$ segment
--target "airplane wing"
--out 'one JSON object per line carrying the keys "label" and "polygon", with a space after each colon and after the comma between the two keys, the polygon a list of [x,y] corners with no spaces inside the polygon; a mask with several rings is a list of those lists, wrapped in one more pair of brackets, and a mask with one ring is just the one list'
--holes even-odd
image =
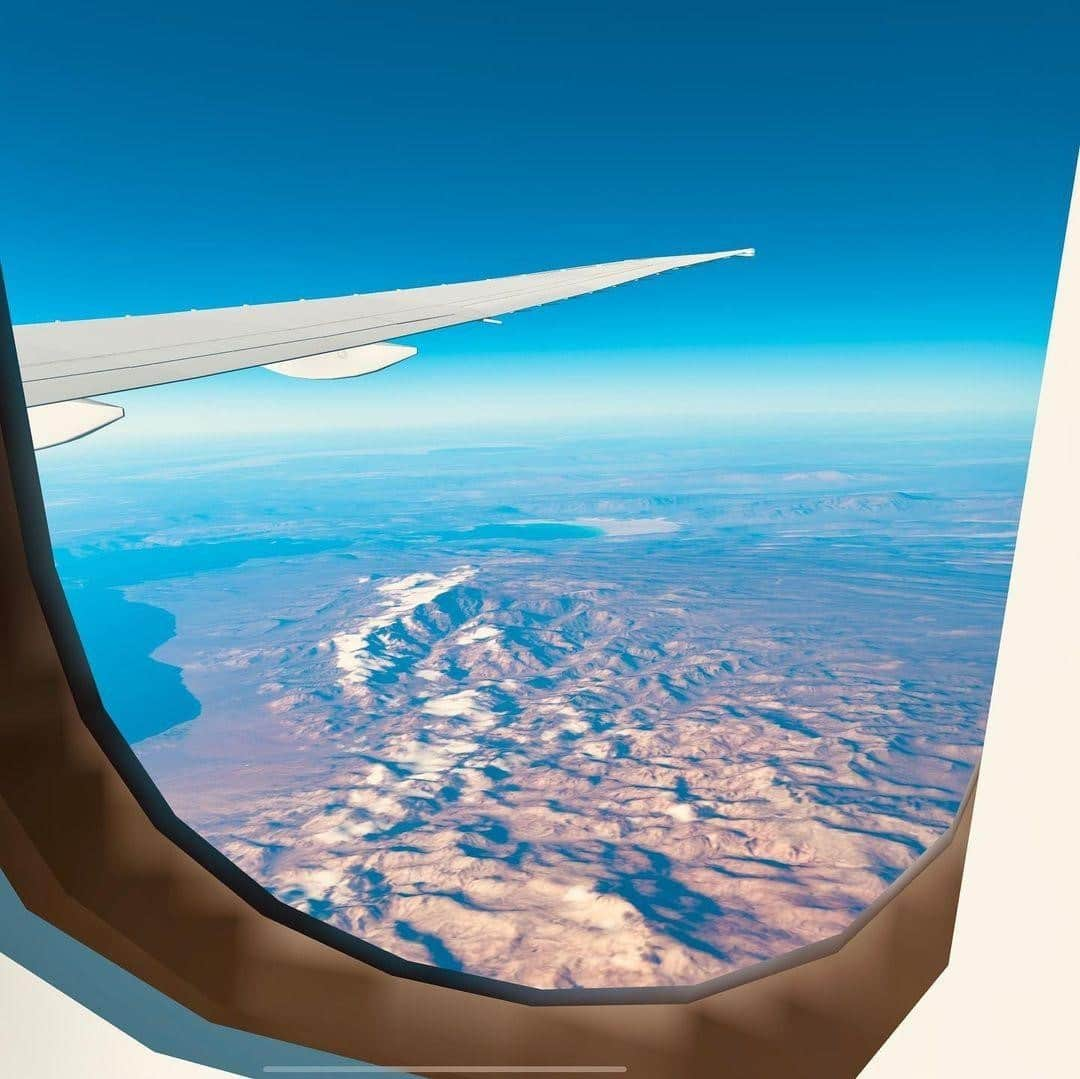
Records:
{"label": "airplane wing", "polygon": [[597,291],[670,270],[731,257],[754,255],[752,248],[706,254],[639,259],[477,281],[333,298],[150,315],[15,326],[15,338],[36,449],[92,433],[123,415],[121,407],[89,399],[102,394],[197,378],[261,365],[284,375],[303,378],[343,378],[372,373],[415,354],[415,348],[394,344],[388,339],[481,320]]}

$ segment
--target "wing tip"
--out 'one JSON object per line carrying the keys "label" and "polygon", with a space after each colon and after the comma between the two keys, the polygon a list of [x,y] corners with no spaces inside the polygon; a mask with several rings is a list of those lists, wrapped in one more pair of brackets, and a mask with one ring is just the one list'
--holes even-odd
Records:
{"label": "wing tip", "polygon": [[756,249],[752,247],[737,249],[715,252],[711,252],[693,256],[686,256],[701,262],[718,260],[735,257],[752,257],[756,255]]}
{"label": "wing tip", "polygon": [[663,256],[638,261],[651,265],[658,265],[666,269],[678,269],[731,258],[747,258],[756,256],[756,249],[752,247],[745,248],[692,254]]}

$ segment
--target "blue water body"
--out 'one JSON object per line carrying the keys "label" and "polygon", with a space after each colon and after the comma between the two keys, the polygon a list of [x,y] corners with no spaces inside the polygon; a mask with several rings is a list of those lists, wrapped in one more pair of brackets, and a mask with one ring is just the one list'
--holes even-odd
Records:
{"label": "blue water body", "polygon": [[68,600],[85,649],[108,712],[130,744],[196,718],[201,712],[201,705],[184,684],[180,668],[154,658],[152,653],[175,634],[175,619],[169,612],[147,604],[129,601],[118,588],[68,587]]}
{"label": "blue water body", "polygon": [[506,522],[481,525],[468,530],[443,532],[440,537],[445,540],[484,541],[493,540],[550,541],[599,538],[605,534],[601,528],[570,523],[556,522]]}
{"label": "blue water body", "polygon": [[56,551],[56,562],[80,636],[108,713],[129,743],[135,743],[198,717],[202,705],[186,687],[180,668],[155,658],[153,653],[175,635],[176,623],[170,612],[126,597],[123,587],[231,568],[254,559],[310,555],[342,546],[342,541],[275,538],[196,543],[173,546],[143,545]]}
{"label": "blue water body", "polygon": [[276,538],[248,538],[224,541],[203,541],[164,545],[140,543],[121,544],[85,549],[60,549],[54,554],[57,568],[66,587],[81,584],[99,588],[139,584],[232,568],[255,559],[280,558],[314,554],[343,547],[347,541],[339,539],[297,539]]}

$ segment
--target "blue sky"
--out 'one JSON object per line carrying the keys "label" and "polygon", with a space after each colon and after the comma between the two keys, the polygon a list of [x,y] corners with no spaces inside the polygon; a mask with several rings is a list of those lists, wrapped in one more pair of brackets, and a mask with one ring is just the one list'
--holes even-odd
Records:
{"label": "blue sky", "polygon": [[0,251],[16,322],[291,299],[465,279],[634,256],[756,246],[757,259],[704,267],[550,309],[417,339],[421,357],[368,380],[306,387],[262,372],[122,396],[130,417],[96,439],[148,437],[173,423],[244,424],[348,427],[568,417],[718,415],[796,411],[1030,413],[1036,392],[1080,128],[1080,18],[1073,5],[862,5],[566,4],[191,4],[166,12],[133,3],[5,11]]}

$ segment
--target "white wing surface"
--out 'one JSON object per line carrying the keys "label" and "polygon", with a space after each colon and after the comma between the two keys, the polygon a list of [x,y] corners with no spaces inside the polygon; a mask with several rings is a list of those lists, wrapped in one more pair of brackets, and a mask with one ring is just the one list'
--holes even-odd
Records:
{"label": "white wing surface", "polygon": [[604,289],[677,268],[753,253],[752,248],[706,254],[639,259],[477,281],[333,298],[139,316],[24,325],[14,328],[27,406],[45,406],[121,391],[202,377],[262,365],[294,377],[334,378],[369,373],[413,354],[404,346],[388,345],[389,339],[486,319]]}

